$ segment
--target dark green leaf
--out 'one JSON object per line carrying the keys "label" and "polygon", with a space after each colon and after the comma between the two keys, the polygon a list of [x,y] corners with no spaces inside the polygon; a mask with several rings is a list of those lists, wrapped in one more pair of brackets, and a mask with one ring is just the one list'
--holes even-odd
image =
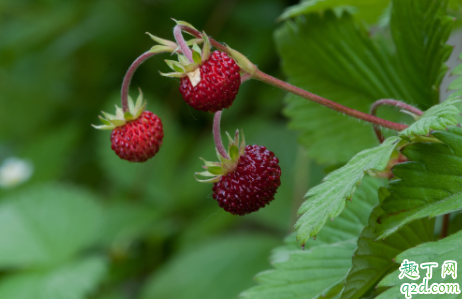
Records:
{"label": "dark green leaf", "polygon": [[431,135],[444,143],[416,143],[405,147],[402,152],[410,161],[397,165],[393,168],[393,172],[399,179],[390,182],[388,189],[390,194],[381,205],[387,214],[380,218],[382,223],[378,228],[378,238],[383,238],[389,235],[410,221],[425,217],[433,217],[462,209],[462,129],[458,127],[452,127],[445,131],[433,131]]}

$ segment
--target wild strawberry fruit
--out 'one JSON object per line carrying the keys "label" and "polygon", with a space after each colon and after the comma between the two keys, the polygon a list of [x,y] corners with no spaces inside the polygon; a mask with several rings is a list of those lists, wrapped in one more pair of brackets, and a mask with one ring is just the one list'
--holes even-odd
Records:
{"label": "wild strawberry fruit", "polygon": [[197,110],[209,112],[213,112],[220,111],[231,106],[238,92],[241,83],[240,68],[236,62],[224,52],[216,51],[211,55],[211,46],[207,34],[203,34],[204,45],[202,51],[195,42],[192,49],[194,63],[192,63],[183,55],[179,54],[179,62],[170,60],[166,60],[167,65],[173,69],[175,73],[161,74],[165,76],[181,78],[180,91],[186,103]]}
{"label": "wild strawberry fruit", "polygon": [[202,182],[210,182],[214,183],[213,190],[213,197],[224,210],[234,215],[244,215],[257,211],[272,201],[281,183],[280,181],[281,171],[278,158],[264,146],[252,145],[245,146],[244,136],[242,134],[242,141],[238,149],[239,141],[238,130],[233,141],[230,137],[229,155],[230,159],[227,159],[219,154],[218,155],[221,162],[209,162],[204,160],[206,172],[196,173],[196,174],[213,178],[206,180],[198,180]]}
{"label": "wild strawberry fruit", "polygon": [[99,117],[104,125],[94,127],[98,129],[102,129],[113,130],[111,136],[111,147],[120,158],[132,162],[144,162],[153,157],[158,151],[162,143],[163,136],[164,136],[162,123],[159,117],[149,111],[144,111],[146,103],[143,99],[141,92],[135,105],[130,97],[128,98],[129,110],[124,113],[122,109],[116,106],[116,115],[112,115],[104,112],[102,112],[105,118]]}

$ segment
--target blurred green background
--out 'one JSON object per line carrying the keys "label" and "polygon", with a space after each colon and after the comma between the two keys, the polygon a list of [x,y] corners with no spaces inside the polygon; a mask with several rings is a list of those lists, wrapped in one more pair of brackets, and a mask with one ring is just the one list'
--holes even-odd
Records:
{"label": "blurred green background", "polygon": [[252,276],[269,267],[268,257],[271,249],[280,244],[293,225],[296,211],[308,186],[320,180],[322,172],[305,157],[305,152],[296,143],[297,133],[288,130],[282,113],[284,92],[255,81],[244,83],[231,109],[224,112],[221,132],[243,128],[248,143],[264,145],[280,159],[282,182],[274,202],[259,212],[243,217],[232,216],[221,210],[211,196],[211,185],[196,183],[193,174],[201,169],[200,157],[215,159],[214,146],[211,133],[213,115],[196,111],[185,104],[178,90],[180,81],[161,77],[157,71],[169,71],[163,60],[170,58],[166,54],[152,58],[139,68],[132,83],[131,95],[136,98],[138,86],[142,89],[148,102],[148,108],[163,120],[165,136],[163,145],[156,157],[144,164],[133,164],[119,159],[110,148],[110,132],[94,130],[90,125],[100,123],[97,117],[101,110],[113,113],[114,104],[120,105],[119,90],[125,71],[134,59],[154,44],[145,32],[172,40],[173,18],[186,21],[243,53],[263,71],[282,78],[272,36],[277,26],[276,19],[286,7],[299,2],[294,0],[174,0],[96,0],[92,1],[24,0],[0,0],[0,164],[8,158],[17,157],[33,165],[33,175],[23,184],[9,188],[0,188],[0,299],[65,299],[94,298],[99,299],[148,298],[235,298],[240,292],[253,285]]}

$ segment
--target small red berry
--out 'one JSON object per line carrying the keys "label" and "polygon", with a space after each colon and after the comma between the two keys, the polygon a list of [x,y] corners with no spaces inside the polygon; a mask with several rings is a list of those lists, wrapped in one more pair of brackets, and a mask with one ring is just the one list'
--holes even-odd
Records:
{"label": "small red berry", "polygon": [[164,136],[162,123],[159,117],[149,111],[145,111],[135,120],[129,121],[122,126],[114,128],[111,135],[111,147],[120,158],[132,162],[144,162],[154,156],[158,151],[162,143],[163,136]]}
{"label": "small red berry", "polygon": [[231,106],[238,92],[241,83],[240,74],[240,69],[236,62],[224,52],[214,51],[212,55],[199,67],[200,71],[200,81],[194,88],[188,76],[182,78],[180,87],[179,89],[186,103],[193,107],[194,109],[209,112],[215,112]]}
{"label": "small red berry", "polygon": [[264,146],[252,145],[245,146],[245,154],[239,157],[238,163],[234,171],[220,177],[220,180],[213,185],[213,197],[224,210],[236,215],[243,215],[257,211],[272,201],[281,183],[280,181],[281,171],[278,158]]}

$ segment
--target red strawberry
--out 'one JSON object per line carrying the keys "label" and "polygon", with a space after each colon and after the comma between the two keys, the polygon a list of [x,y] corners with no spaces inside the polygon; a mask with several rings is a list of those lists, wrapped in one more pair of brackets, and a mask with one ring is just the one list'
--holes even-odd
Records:
{"label": "red strawberry", "polygon": [[[203,43],[204,43],[202,51],[197,44],[193,44],[192,49],[192,57],[193,61],[188,60],[183,54],[178,55],[179,61],[165,60],[168,66],[175,71],[174,73],[160,74],[169,77],[181,78],[180,91],[186,103],[198,110],[212,112],[220,111],[231,106],[238,92],[241,83],[240,68],[234,59],[229,56],[225,52],[215,51],[211,55],[211,44],[206,34],[202,34]],[[230,53],[237,52],[229,48]],[[159,40],[156,36],[154,40]],[[236,55],[240,57],[244,55],[242,55]]]}
{"label": "red strawberry", "polygon": [[270,151],[263,146],[253,145],[246,146],[243,139],[239,150],[237,147],[239,141],[237,137],[230,143],[229,155],[231,159],[227,159],[219,155],[221,162],[205,162],[207,171],[197,174],[205,176],[215,176],[211,179],[201,181],[204,182],[213,182],[213,197],[224,210],[234,215],[245,215],[257,211],[272,201],[281,183],[280,181],[281,171],[278,158]]}
{"label": "red strawberry", "polygon": [[113,130],[111,136],[111,147],[120,158],[132,162],[144,162],[153,157],[158,151],[162,143],[163,135],[162,123],[159,117],[149,111],[144,111],[138,119],[127,122],[126,124]]}
{"label": "red strawberry", "polygon": [[209,112],[215,112],[231,106],[238,92],[241,83],[240,74],[240,69],[236,62],[224,52],[214,51],[210,58],[200,65],[200,71],[201,81],[195,86],[193,86],[189,77],[182,77],[181,84],[179,89],[186,103],[193,107],[194,109]]}
{"label": "red strawberry", "polygon": [[164,134],[161,119],[149,111],[144,111],[146,105],[141,93],[135,105],[129,96],[128,101],[129,111],[125,112],[120,108],[116,106],[116,115],[112,115],[104,112],[102,112],[105,118],[99,117],[104,125],[94,127],[98,129],[102,129],[113,130],[111,136],[111,147],[120,158],[132,162],[144,162],[153,157],[158,151],[161,145]]}

